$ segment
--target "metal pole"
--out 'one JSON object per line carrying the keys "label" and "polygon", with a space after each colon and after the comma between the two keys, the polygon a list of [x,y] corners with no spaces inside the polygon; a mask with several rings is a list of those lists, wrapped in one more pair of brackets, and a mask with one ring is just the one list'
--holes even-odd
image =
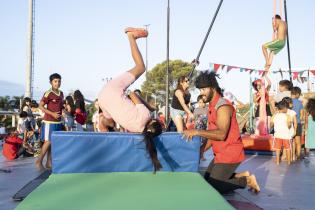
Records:
{"label": "metal pole", "polygon": [[[214,18],[213,16],[212,21],[205,37],[202,44],[197,56],[195,59],[196,62],[200,61],[199,60],[199,58],[202,52],[209,35],[211,30],[213,26],[218,13],[223,2],[223,0],[220,0],[220,2],[215,13]],[[193,63],[193,67],[188,77],[191,78],[191,76],[192,76],[197,64],[195,63]]]}
{"label": "metal pole", "polygon": [[28,25],[29,23],[28,40],[28,45],[27,58],[26,77],[26,82],[25,97],[29,97],[32,98],[32,84],[33,58],[33,23],[34,1],[36,0],[29,0],[29,18]]}
{"label": "metal pole", "polygon": [[292,78],[291,65],[290,50],[289,40],[289,36],[288,21],[287,11],[286,0],[284,0],[284,5],[285,15],[285,19],[287,26],[287,42],[288,58],[289,68],[290,80],[292,83]]}
{"label": "metal pole", "polygon": [[[147,75],[148,67],[148,37],[147,35],[145,44],[146,46],[146,52],[145,50],[146,62],[145,67],[146,73]],[[149,24],[145,24],[147,25],[144,25],[147,31],[149,29],[147,28],[151,25]]]}
{"label": "metal pole", "polygon": [[168,0],[167,9],[167,45],[166,60],[167,64],[166,71],[166,87],[165,104],[165,113],[166,123],[168,126],[169,120],[169,72],[170,74],[169,67],[169,42],[170,24],[170,0]]}

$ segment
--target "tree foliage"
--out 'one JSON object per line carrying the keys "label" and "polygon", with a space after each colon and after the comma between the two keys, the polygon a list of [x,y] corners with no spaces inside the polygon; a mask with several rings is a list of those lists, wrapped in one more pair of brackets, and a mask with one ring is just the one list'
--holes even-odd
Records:
{"label": "tree foliage", "polygon": [[[166,73],[167,65],[166,61],[163,62],[158,64],[151,70],[147,72],[146,77],[146,81],[142,84],[141,89],[142,93],[147,99],[148,100],[153,98],[153,96],[156,96],[157,104],[160,104],[161,106],[165,105]],[[169,73],[170,71],[169,77],[170,97],[172,97],[174,89],[176,88],[177,83],[177,79],[181,76],[188,75],[191,70],[192,70],[192,66],[190,63],[180,60],[170,60],[169,67]]]}

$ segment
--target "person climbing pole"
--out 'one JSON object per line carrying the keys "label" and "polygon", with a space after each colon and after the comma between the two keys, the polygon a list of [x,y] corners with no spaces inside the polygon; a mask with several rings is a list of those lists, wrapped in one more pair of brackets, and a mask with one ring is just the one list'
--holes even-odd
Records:
{"label": "person climbing pole", "polygon": [[272,19],[273,35],[273,40],[262,45],[262,49],[265,60],[265,72],[264,74],[268,72],[272,64],[273,59],[274,55],[278,54],[284,47],[286,42],[287,32],[287,26],[286,22],[282,20],[280,15],[276,14]]}

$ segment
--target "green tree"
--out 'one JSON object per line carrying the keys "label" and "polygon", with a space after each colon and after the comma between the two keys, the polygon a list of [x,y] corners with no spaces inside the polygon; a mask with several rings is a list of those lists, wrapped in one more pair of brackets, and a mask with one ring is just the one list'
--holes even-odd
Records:
{"label": "green tree", "polygon": [[10,97],[8,96],[1,96],[0,99],[0,109],[4,109],[4,110],[8,109],[9,105],[9,103]]}
{"label": "green tree", "polygon": [[94,103],[90,103],[92,104],[86,104],[85,107],[88,114],[86,123],[89,124],[93,124],[92,119],[93,115],[96,110],[96,109],[94,105]]}
{"label": "green tree", "polygon": [[[142,84],[141,89],[143,96],[148,100],[152,100],[154,94],[155,97],[156,95],[157,104],[161,104],[159,105],[163,106],[165,105],[165,100],[166,78],[166,70],[167,64],[165,60],[163,63],[160,63],[156,65],[153,69],[147,72],[146,77],[146,81]],[[169,67],[170,74],[169,77],[170,97],[171,97],[175,88],[176,88],[177,80],[180,76],[187,75],[188,75],[191,70],[192,70],[192,64],[181,60],[170,60]],[[195,71],[194,75],[197,72]]]}

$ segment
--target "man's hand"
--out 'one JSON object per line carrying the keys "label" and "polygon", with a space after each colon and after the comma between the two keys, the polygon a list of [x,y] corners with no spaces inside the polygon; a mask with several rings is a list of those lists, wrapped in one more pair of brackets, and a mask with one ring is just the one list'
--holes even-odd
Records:
{"label": "man's hand", "polygon": [[190,112],[188,115],[188,117],[189,119],[194,120],[195,117],[193,113]]}
{"label": "man's hand", "polygon": [[192,65],[198,66],[199,64],[199,60],[194,59],[191,63],[192,63]]}
{"label": "man's hand", "polygon": [[52,112],[51,116],[55,118],[56,119],[58,119],[62,116],[57,112]]}
{"label": "man's hand", "polygon": [[183,133],[182,139],[186,139],[186,141],[191,141],[193,137],[193,136],[197,136],[198,134],[198,130],[193,129],[191,130],[185,130]]}

